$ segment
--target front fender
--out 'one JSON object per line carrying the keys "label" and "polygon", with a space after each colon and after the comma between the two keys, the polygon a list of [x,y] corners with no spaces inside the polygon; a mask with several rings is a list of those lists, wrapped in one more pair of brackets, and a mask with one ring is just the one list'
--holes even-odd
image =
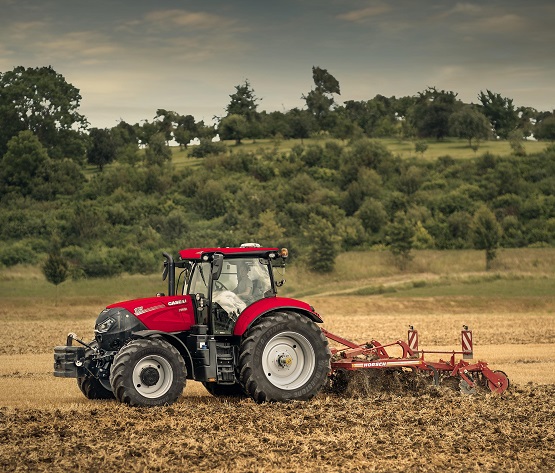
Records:
{"label": "front fender", "polygon": [[297,312],[307,317],[317,323],[322,323],[323,321],[319,314],[315,312],[314,308],[305,302],[290,298],[276,297],[272,297],[259,300],[252,304],[242,311],[238,318],[234,328],[234,335],[242,336],[253,322],[260,317],[270,312],[278,310],[285,310]]}
{"label": "front fender", "polygon": [[144,339],[154,337],[158,337],[162,338],[175,347],[180,353],[184,359],[188,374],[194,379],[195,374],[194,373],[192,358],[189,350],[183,341],[171,333],[155,330],[144,330],[135,332],[131,336],[132,339]]}

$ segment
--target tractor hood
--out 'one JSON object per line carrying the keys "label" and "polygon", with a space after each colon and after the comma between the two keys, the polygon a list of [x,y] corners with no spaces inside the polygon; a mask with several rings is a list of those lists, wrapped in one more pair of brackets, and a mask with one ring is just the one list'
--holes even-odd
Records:
{"label": "tractor hood", "polygon": [[168,332],[173,332],[190,330],[191,326],[195,324],[195,318],[194,307],[190,295],[178,295],[176,296],[161,296],[124,301],[109,305],[106,310],[115,309],[123,309],[140,321],[148,330],[158,330]]}

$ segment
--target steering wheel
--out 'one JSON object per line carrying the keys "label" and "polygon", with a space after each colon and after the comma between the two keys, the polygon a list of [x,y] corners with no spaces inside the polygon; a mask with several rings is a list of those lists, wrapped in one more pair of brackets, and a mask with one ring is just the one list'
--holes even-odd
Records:
{"label": "steering wheel", "polygon": [[214,283],[216,290],[221,291],[226,291],[228,290],[224,284],[219,281],[215,281]]}

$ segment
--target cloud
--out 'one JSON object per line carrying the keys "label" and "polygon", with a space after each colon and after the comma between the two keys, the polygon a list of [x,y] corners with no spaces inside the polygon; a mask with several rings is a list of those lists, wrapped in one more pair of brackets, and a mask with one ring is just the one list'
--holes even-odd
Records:
{"label": "cloud", "polygon": [[26,40],[31,37],[36,37],[41,32],[48,28],[48,23],[44,21],[27,21],[25,22],[15,22],[8,25],[4,30],[6,37],[9,37],[11,41],[15,40],[19,41]]}
{"label": "cloud", "polygon": [[200,30],[215,30],[223,28],[227,29],[235,23],[229,18],[205,12],[193,12],[182,10],[174,9],[172,10],[164,10],[154,11],[146,13],[143,19],[145,24],[167,27],[170,25],[181,27],[185,27]]}
{"label": "cloud", "polygon": [[114,55],[114,53],[119,52],[120,48],[117,45],[101,34],[94,32],[83,31],[81,32],[71,32],[61,35],[56,35],[43,40],[36,45],[42,52],[42,54],[47,54],[52,57],[62,57],[66,59],[78,58],[82,61],[92,60],[99,61],[103,58]]}
{"label": "cloud", "polygon": [[387,5],[383,4],[379,4],[361,9],[351,11],[338,15],[337,18],[341,19],[346,21],[359,23],[391,11],[391,7]]}
{"label": "cloud", "polygon": [[[528,28],[528,21],[527,19],[516,14],[507,13],[509,14],[500,15],[496,14],[486,18],[481,19],[476,23],[475,28],[492,33],[507,34],[512,35],[519,31],[526,31]],[[472,27],[471,25],[467,25],[468,29]]]}
{"label": "cloud", "polygon": [[125,45],[134,57],[148,57],[150,61],[166,61],[170,58],[175,61],[205,61],[223,57],[231,52],[242,54],[251,50],[249,43],[242,40],[242,35],[249,30],[232,18],[206,12],[194,12],[178,9],[149,11],[139,18],[122,22],[115,28],[121,43]]}

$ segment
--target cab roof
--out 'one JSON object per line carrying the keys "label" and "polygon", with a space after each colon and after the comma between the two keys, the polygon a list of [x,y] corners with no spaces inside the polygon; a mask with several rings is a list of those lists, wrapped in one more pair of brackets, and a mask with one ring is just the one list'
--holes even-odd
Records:
{"label": "cab roof", "polygon": [[280,249],[276,248],[250,247],[227,247],[223,248],[192,248],[179,251],[179,254],[182,260],[201,260],[204,255],[210,255],[216,253],[220,253],[227,257],[235,256],[242,257],[246,257],[250,256],[255,257],[266,257],[271,253],[279,254]]}

